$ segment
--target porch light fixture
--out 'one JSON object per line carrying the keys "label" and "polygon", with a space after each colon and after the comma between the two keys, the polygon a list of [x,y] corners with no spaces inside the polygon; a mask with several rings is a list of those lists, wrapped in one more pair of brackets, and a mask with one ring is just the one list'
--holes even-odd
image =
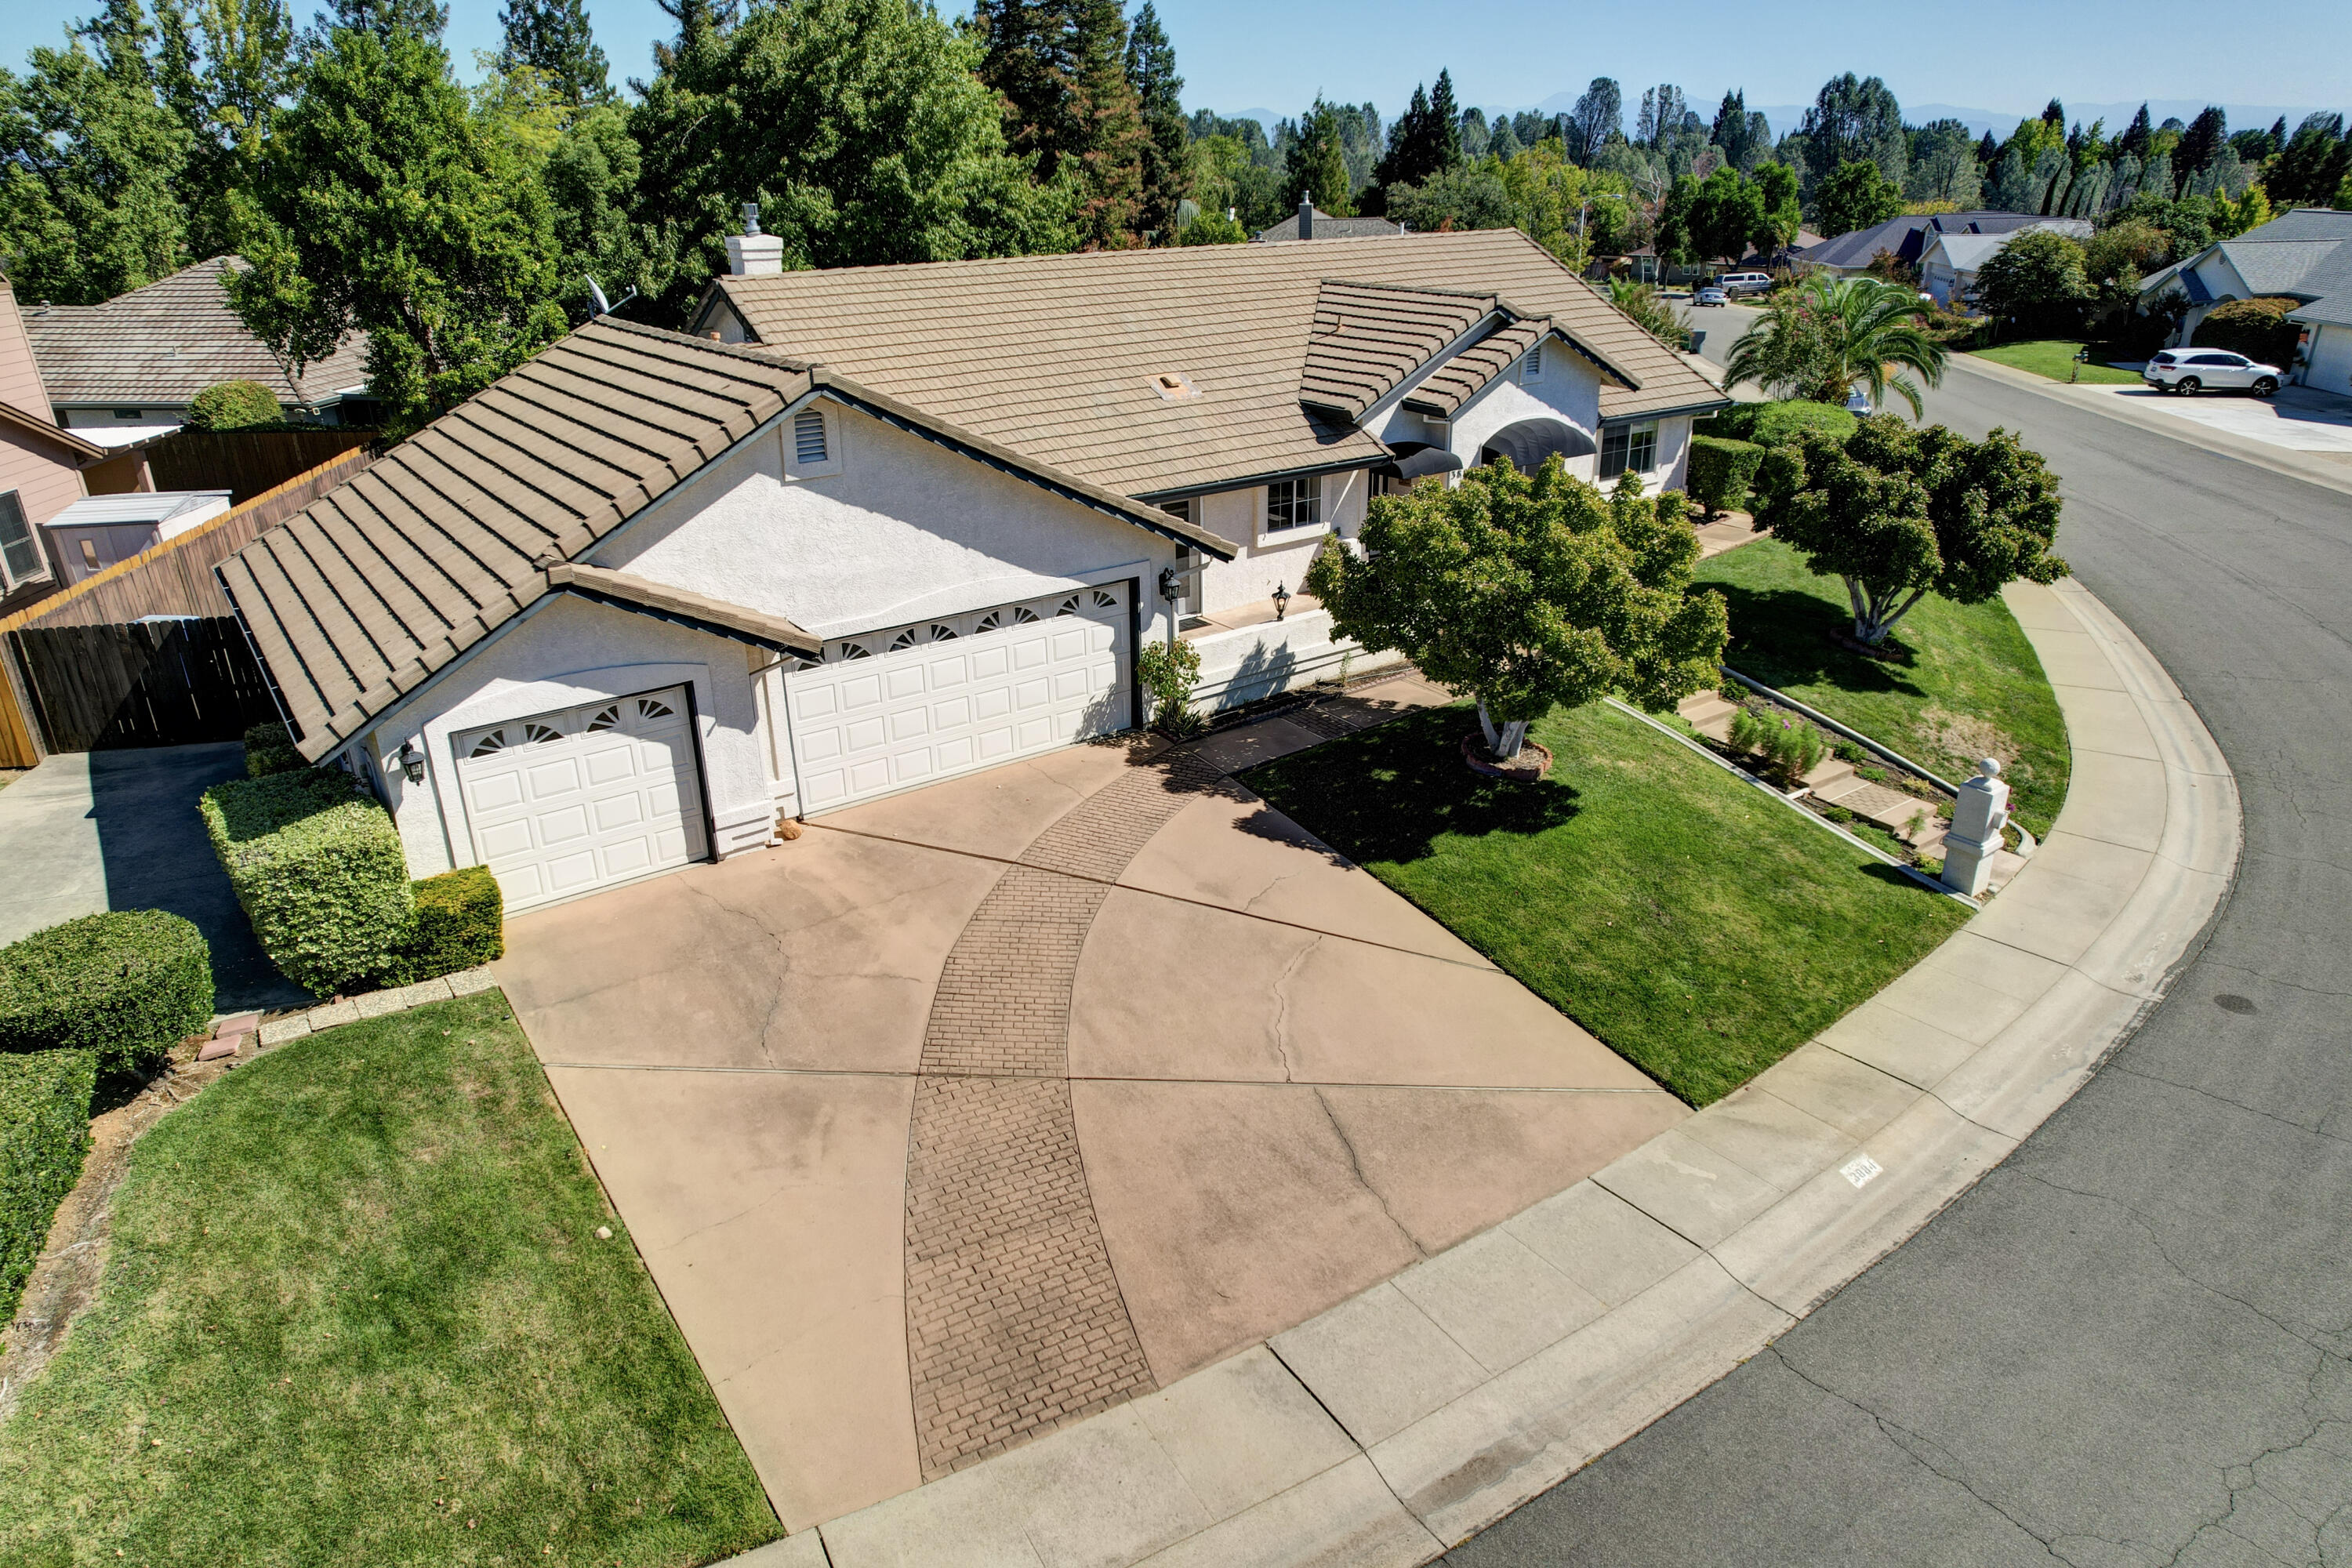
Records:
{"label": "porch light fixture", "polygon": [[422,782],[425,773],[425,757],[415,748],[414,739],[404,740],[396,759],[406,780],[413,784]]}
{"label": "porch light fixture", "polygon": [[1286,614],[1287,604],[1292,595],[1284,584],[1278,582],[1272,596],[1276,607],[1276,621],[1284,619]]}

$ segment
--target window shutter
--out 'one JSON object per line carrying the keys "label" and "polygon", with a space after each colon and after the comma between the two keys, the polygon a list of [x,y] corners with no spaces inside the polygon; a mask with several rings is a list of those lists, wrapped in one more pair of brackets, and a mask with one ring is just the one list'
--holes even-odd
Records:
{"label": "window shutter", "polygon": [[829,461],[826,433],[823,413],[816,410],[807,410],[796,415],[794,422],[795,460],[802,465],[817,465]]}

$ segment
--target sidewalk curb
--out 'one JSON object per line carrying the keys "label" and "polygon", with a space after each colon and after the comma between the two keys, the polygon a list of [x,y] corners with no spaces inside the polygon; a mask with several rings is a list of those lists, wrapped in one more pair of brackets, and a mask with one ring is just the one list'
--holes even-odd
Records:
{"label": "sidewalk curb", "polygon": [[1946,361],[1948,365],[2095,414],[2100,416],[2320,487],[2352,495],[2352,468],[2340,468],[2310,458],[2297,449],[2235,437],[2191,420],[2141,408],[2109,393],[2087,392],[2021,370],[1956,353]]}
{"label": "sidewalk curb", "polygon": [[1425,1563],[1599,1457],[1752,1356],[1959,1197],[2070,1097],[2155,1006],[2226,899],[2242,845],[2236,785],[2210,734],[2153,657],[2097,599],[2069,581],[2053,589],[2013,584],[2005,595],[2053,679],[2075,756],[2068,803],[2041,849],[1999,897],[1934,954],[1749,1084],[1570,1188],[1266,1342],[1025,1447],[829,1522],[739,1563],[941,1565]]}

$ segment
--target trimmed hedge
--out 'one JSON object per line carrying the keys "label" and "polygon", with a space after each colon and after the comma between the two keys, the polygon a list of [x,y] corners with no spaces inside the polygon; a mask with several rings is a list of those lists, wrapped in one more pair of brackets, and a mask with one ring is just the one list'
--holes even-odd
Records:
{"label": "trimmed hedge", "polygon": [[2192,346],[2221,349],[2240,353],[2258,363],[2291,368],[2301,333],[2299,324],[2284,320],[2286,313],[2298,308],[2302,301],[2288,297],[2268,296],[2226,302],[2215,307],[2201,320],[2191,338]]}
{"label": "trimmed hedge", "polygon": [[214,384],[199,391],[191,401],[187,423],[192,428],[212,431],[230,430],[279,423],[284,413],[275,395],[265,385],[253,380],[231,380]]}
{"label": "trimmed hedge", "polygon": [[33,1266],[44,1247],[57,1208],[78,1179],[89,1141],[87,1126],[97,1067],[89,1051],[65,1049],[0,1058],[0,1326],[12,1321]]}
{"label": "trimmed hedge", "polygon": [[1696,435],[1692,440],[1688,464],[1687,492],[1704,506],[1710,516],[1741,506],[1768,448],[1748,441]]}
{"label": "trimmed hedge", "polygon": [[254,778],[303,769],[309,765],[295,747],[287,726],[278,722],[265,722],[249,727],[243,736],[248,776]]}
{"label": "trimmed hedge", "polygon": [[1706,428],[1699,433],[1719,438],[1745,440],[1765,447],[1793,445],[1807,430],[1816,430],[1841,441],[1852,436],[1859,425],[1855,416],[1843,408],[1827,404],[1801,400],[1736,405],[1703,422]]}
{"label": "trimmed hedge", "polygon": [[385,987],[412,984],[488,963],[503,955],[502,895],[494,875],[484,866],[458,869],[411,883],[415,910],[411,922],[395,945],[391,960],[379,977]]}
{"label": "trimmed hedge", "polygon": [[154,1065],[178,1041],[207,1030],[215,999],[208,945],[195,925],[176,915],[152,910],[115,911],[79,918],[34,933],[0,951],[0,1052],[39,1052],[63,1048],[90,1052],[103,1072],[136,1071]]}
{"label": "trimmed hedge", "polygon": [[336,769],[308,769],[218,784],[205,794],[200,808],[214,846],[263,951],[289,979],[319,995],[331,995],[384,971],[416,908],[401,844],[391,816],[347,774]]}

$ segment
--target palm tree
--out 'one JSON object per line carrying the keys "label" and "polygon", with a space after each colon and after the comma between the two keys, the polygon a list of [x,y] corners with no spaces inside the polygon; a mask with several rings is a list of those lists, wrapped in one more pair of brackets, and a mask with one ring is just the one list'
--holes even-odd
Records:
{"label": "palm tree", "polygon": [[1726,386],[1751,382],[1778,395],[1843,405],[1856,383],[1867,385],[1874,407],[1882,405],[1890,388],[1907,402],[1916,418],[1923,413],[1919,384],[1901,371],[1914,372],[1929,386],[1939,384],[1948,353],[1916,324],[1931,313],[1915,289],[1868,276],[1840,279],[1818,274],[1798,288],[1773,296],[1763,317],[1735,343],[1727,367]]}

